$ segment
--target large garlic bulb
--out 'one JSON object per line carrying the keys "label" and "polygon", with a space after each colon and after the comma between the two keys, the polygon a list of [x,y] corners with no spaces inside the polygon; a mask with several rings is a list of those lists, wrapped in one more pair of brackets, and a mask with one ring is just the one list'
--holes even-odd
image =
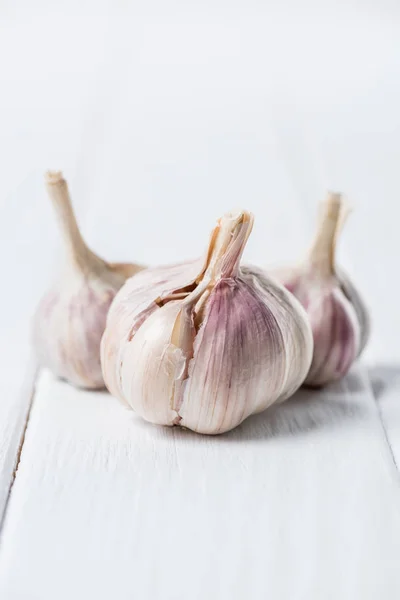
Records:
{"label": "large garlic bulb", "polygon": [[245,211],[224,216],[213,231],[205,260],[146,270],[127,281],[115,298],[109,313],[102,342],[101,355],[104,379],[111,393],[125,402],[145,419],[156,424],[180,425],[200,433],[217,434],[234,428],[250,415],[262,411],[276,401],[289,397],[301,384],[308,371],[312,355],[312,335],[305,313],[296,299],[259,269],[254,267],[240,268],[240,258],[253,225],[253,216]]}
{"label": "large garlic bulb", "polygon": [[272,273],[283,285],[295,295],[305,308],[311,323],[314,341],[314,351],[312,364],[305,383],[311,386],[321,386],[337,379],[346,374],[352,364],[362,351],[368,339],[370,330],[368,313],[359,294],[349,279],[335,264],[335,250],[338,237],[348,212],[340,194],[331,194],[321,205],[320,223],[314,241],[308,254],[302,264],[295,267],[278,270]]}
{"label": "large garlic bulb", "polygon": [[33,342],[41,365],[47,367],[56,375],[78,386],[88,388],[104,388],[100,362],[100,342],[105,326],[108,309],[115,295],[127,278],[142,268],[132,264],[111,264],[106,262],[91,251],[85,243],[79,230],[71,204],[67,184],[60,172],[49,172],[46,176],[46,187],[62,229],[67,250],[66,263],[53,287],[45,294],[38,307],[34,320]]}

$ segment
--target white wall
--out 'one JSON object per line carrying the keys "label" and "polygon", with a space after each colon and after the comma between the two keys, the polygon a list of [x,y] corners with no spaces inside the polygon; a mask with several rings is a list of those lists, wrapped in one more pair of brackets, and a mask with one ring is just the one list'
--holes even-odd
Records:
{"label": "white wall", "polygon": [[6,3],[0,11],[0,235],[2,246],[1,270],[6,274],[0,322],[3,334],[25,336],[29,315],[50,274],[59,235],[42,187],[42,173],[48,168],[64,169],[83,230],[92,246],[108,258],[123,258],[152,263],[178,260],[201,253],[215,219],[227,209],[241,205],[256,213],[256,225],[245,258],[264,264],[295,259],[307,243],[307,230],[311,235],[316,204],[328,187],[344,191],[355,208],[344,234],[339,252],[341,261],[365,293],[373,313],[374,332],[368,358],[388,361],[399,355],[400,312],[397,308],[400,202],[400,7],[397,2],[327,3],[324,7],[292,2],[274,3],[172,2],[65,2],[65,7],[43,2]]}

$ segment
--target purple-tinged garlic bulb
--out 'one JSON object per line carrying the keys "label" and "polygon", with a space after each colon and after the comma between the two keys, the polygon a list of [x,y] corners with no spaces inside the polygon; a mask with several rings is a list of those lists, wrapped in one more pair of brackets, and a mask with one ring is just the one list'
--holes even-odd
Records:
{"label": "purple-tinged garlic bulb", "polygon": [[60,224],[67,250],[66,263],[53,287],[43,297],[35,314],[33,330],[33,342],[41,365],[48,368],[56,375],[79,387],[96,389],[104,387],[100,361],[100,342],[104,331],[109,307],[116,293],[127,279],[144,267],[132,264],[111,264],[106,262],[91,251],[84,241],[78,227],[72,207],[66,182],[60,172],[47,172],[46,177],[46,187]]}
{"label": "purple-tinged garlic bulb", "polygon": [[304,384],[317,387],[338,379],[347,373],[352,364],[365,347],[369,336],[370,326],[367,310],[359,294],[348,278],[335,264],[335,252],[337,240],[348,212],[340,194],[331,193],[321,205],[320,222],[314,241],[305,261],[299,266],[274,272],[273,275],[301,302],[307,313],[312,327],[314,343],[314,354],[310,370]]}
{"label": "purple-tinged garlic bulb", "polygon": [[278,400],[285,400],[301,385],[309,369],[312,355],[312,334],[305,312],[296,299],[260,269],[253,267],[240,267],[240,259],[253,225],[253,215],[243,211],[224,216],[213,230],[205,260],[146,270],[127,281],[114,300],[109,313],[101,348],[101,356],[104,380],[111,393],[126,403],[145,419],[156,424],[179,425],[200,433],[217,434],[233,429],[251,414],[262,411]]}

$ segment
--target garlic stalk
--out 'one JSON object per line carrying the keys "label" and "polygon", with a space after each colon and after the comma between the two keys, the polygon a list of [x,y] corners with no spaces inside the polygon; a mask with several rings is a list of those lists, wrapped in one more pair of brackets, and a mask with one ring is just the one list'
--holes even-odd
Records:
{"label": "garlic stalk", "polygon": [[304,307],[310,320],[314,341],[314,351],[312,365],[305,381],[308,385],[318,387],[335,380],[346,374],[354,361],[363,350],[369,337],[370,327],[367,310],[358,292],[345,274],[335,266],[336,245],[340,232],[349,212],[340,195],[332,192],[321,206],[320,221],[314,241],[306,258],[302,264],[293,268],[278,270],[272,274],[291,292],[295,295]]}
{"label": "garlic stalk", "polygon": [[262,411],[278,400],[286,399],[300,386],[309,369],[312,355],[312,334],[304,311],[295,298],[257,267],[240,267],[241,256],[253,225],[253,217],[249,212],[242,211],[222,217],[212,233],[205,260],[146,270],[127,281],[115,298],[109,313],[101,347],[101,356],[104,379],[111,393],[126,403],[145,419],[156,424],[179,425],[201,433],[218,434],[234,428],[250,415]]}
{"label": "garlic stalk", "polygon": [[47,367],[56,375],[79,387],[92,388],[104,388],[100,362],[100,341],[105,328],[107,312],[115,295],[126,279],[143,268],[139,266],[127,263],[109,264],[89,249],[82,236],[75,218],[69,195],[67,184],[60,172],[48,172],[45,177],[46,188],[59,222],[67,252],[66,263],[53,287],[44,295],[38,307],[34,318],[33,341],[41,365]]}

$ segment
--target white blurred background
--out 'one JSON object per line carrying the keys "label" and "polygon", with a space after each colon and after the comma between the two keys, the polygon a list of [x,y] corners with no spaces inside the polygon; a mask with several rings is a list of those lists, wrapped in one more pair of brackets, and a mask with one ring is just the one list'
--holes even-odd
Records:
{"label": "white blurred background", "polygon": [[190,258],[202,252],[216,218],[233,207],[242,206],[254,212],[257,221],[244,258],[262,265],[296,260],[306,248],[314,227],[317,204],[329,188],[344,192],[354,208],[340,243],[339,259],[364,293],[373,315],[373,337],[366,356],[371,362],[399,358],[400,314],[398,307],[400,243],[400,8],[398,1],[332,2],[177,2],[101,1],[97,2],[3,2],[0,9],[0,231],[2,283],[0,329],[15,351],[27,341],[30,315],[60,257],[59,232],[43,187],[43,172],[48,168],[64,170],[82,229],[90,245],[107,259],[130,260],[153,264]]}

